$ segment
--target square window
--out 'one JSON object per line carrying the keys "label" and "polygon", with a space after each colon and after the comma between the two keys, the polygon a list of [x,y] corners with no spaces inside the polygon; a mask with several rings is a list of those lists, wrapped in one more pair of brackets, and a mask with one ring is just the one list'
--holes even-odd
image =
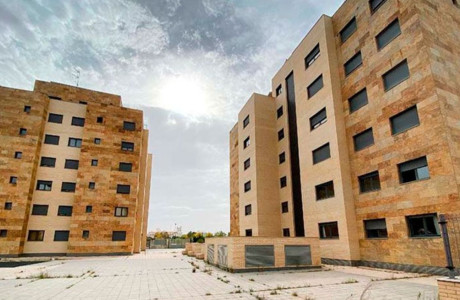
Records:
{"label": "square window", "polygon": [[120,162],[119,165],[119,171],[128,172],[132,172],[132,163]]}
{"label": "square window", "polygon": [[381,189],[379,177],[379,171],[375,171],[370,173],[362,175],[358,177],[360,189],[360,192],[363,193],[369,192],[376,191]]}
{"label": "square window", "polygon": [[407,60],[403,60],[403,61],[382,75],[385,91],[388,91],[406,80],[410,77],[410,74],[408,65]]}
{"label": "square window", "polygon": [[12,202],[5,202],[4,206],[4,210],[12,210]]}
{"label": "square window", "polygon": [[82,238],[84,239],[88,239],[89,237],[90,232],[87,230],[83,230],[82,233]]}
{"label": "square window", "polygon": [[28,241],[42,241],[44,240],[44,236],[45,232],[44,230],[29,230],[28,235]]}
{"label": "square window", "polygon": [[244,192],[247,192],[251,190],[251,181],[249,181],[245,183],[244,186]]}
{"label": "square window", "polygon": [[387,238],[388,236],[386,224],[386,220],[384,219],[376,219],[372,220],[364,220],[364,225],[366,236],[366,238],[370,239],[375,238]]}
{"label": "square window", "polygon": [[49,167],[54,168],[56,163],[56,158],[48,157],[41,157],[40,166],[43,167]]}
{"label": "square window", "polygon": [[128,215],[128,208],[126,207],[116,207],[115,210],[115,216],[118,217],[127,217]]}
{"label": "square window", "polygon": [[27,129],[23,128],[20,128],[19,133],[19,135],[23,136],[27,134]]}
{"label": "square window", "polygon": [[117,193],[120,194],[130,194],[130,185],[124,185],[118,184],[117,187]]}
{"label": "square window", "polygon": [[440,234],[438,225],[437,214],[426,214],[424,215],[407,216],[406,219],[409,229],[409,237],[426,237],[439,236]]}
{"label": "square window", "polygon": [[1,229],[0,232],[0,237],[7,237],[7,230],[5,229]]}
{"label": "square window", "polygon": [[97,118],[97,123],[103,123],[103,117],[99,116]]}
{"label": "square window", "polygon": [[15,176],[11,176],[9,182],[11,184],[17,184],[17,177]]}
{"label": "square window", "polygon": [[21,159],[22,157],[22,152],[15,152],[14,158],[17,159]]}
{"label": "square window", "polygon": [[288,177],[284,176],[280,178],[280,188],[283,188],[287,186],[287,178]]}
{"label": "square window", "polygon": [[94,140],[94,144],[101,144],[101,139],[99,138],[95,138]]}
{"label": "square window", "polygon": [[282,140],[283,139],[285,135],[284,134],[284,129],[282,129],[278,131],[278,141]]}
{"label": "square window", "polygon": [[70,182],[62,182],[61,191],[62,192],[75,192],[76,187],[76,183]]}
{"label": "square window", "polygon": [[319,233],[320,239],[339,239],[338,222],[328,222],[326,223],[319,223]]}
{"label": "square window", "polygon": [[244,161],[244,170],[248,169],[250,166],[250,158],[248,158],[248,159]]}
{"label": "square window", "polygon": [[122,142],[121,145],[121,150],[126,151],[130,151],[130,152],[134,151],[134,143],[130,142]]}
{"label": "square window", "polygon": [[251,215],[252,213],[252,206],[250,205],[246,205],[245,208],[245,216]]}
{"label": "square window", "polygon": [[352,57],[344,64],[345,74],[347,76],[349,75],[355,70],[362,65],[362,57],[361,52],[358,52]]}
{"label": "square window", "polygon": [[426,157],[422,157],[402,163],[398,164],[400,183],[406,183],[414,181],[417,181],[430,178],[428,166]]}
{"label": "square window", "polygon": [[401,112],[396,115],[391,117],[390,120],[391,128],[393,136],[394,135],[408,130],[419,125],[420,123],[417,108],[418,107],[414,106],[410,108],[405,110],[406,111]]}
{"label": "square window", "polygon": [[318,43],[305,58],[305,67],[306,69],[313,64],[315,60],[319,58],[320,54],[320,47]]}
{"label": "square window", "polygon": [[136,124],[133,122],[124,121],[123,124],[123,129],[126,130],[131,131],[135,131],[136,127]]}
{"label": "square window", "polygon": [[372,128],[370,128],[366,130],[353,136],[354,145],[355,151],[359,151],[365,148],[372,146],[374,143],[373,131]]}
{"label": "square window", "polygon": [[350,111],[350,113],[352,113],[356,111],[362,107],[368,104],[367,90],[365,88],[358,92],[350,98],[348,99]]}
{"label": "square window", "polygon": [[112,241],[125,241],[126,239],[126,231],[113,231],[112,236]]}
{"label": "square window", "polygon": [[82,144],[82,139],[74,138],[69,138],[68,146],[71,147],[81,148]]}
{"label": "square window", "polygon": [[86,206],[86,208],[85,212],[88,213],[92,213],[93,207],[91,205],[87,205],[89,206]]}
{"label": "square window", "polygon": [[72,216],[73,207],[71,206],[59,206],[57,215],[60,216]]}
{"label": "square window", "polygon": [[284,163],[286,159],[285,156],[285,152],[281,152],[283,153],[279,154],[279,164],[280,164]]}
{"label": "square window", "polygon": [[31,109],[31,106],[24,106],[24,112],[29,113],[30,113]]}
{"label": "square window", "polygon": [[91,166],[98,166],[98,160],[97,159],[93,159],[92,161],[91,159]]}
{"label": "square window", "polygon": [[85,119],[84,118],[76,117],[72,117],[71,125],[76,126],[78,126],[83,127],[85,123]]}
{"label": "square window", "polygon": [[89,189],[95,189],[95,182],[89,182]]}
{"label": "square window", "polygon": [[387,0],[369,0],[370,7],[371,11],[371,13],[373,13],[379,9],[386,1]]}
{"label": "square window", "polygon": [[276,89],[276,96],[280,96],[278,95],[282,94],[282,85],[280,84]]}
{"label": "square window", "polygon": [[316,198],[316,200],[321,200],[331,198],[335,196],[333,181],[331,181],[315,186]]}
{"label": "square window", "polygon": [[357,30],[357,24],[356,19],[354,16],[345,26],[340,32],[341,42],[343,43],[350,38],[353,33]]}
{"label": "square window", "polygon": [[287,202],[282,202],[281,205],[282,213],[288,213],[289,209],[288,211],[288,202],[286,201]]}
{"label": "square window", "polygon": [[249,115],[247,116],[246,117],[243,121],[243,128],[245,128],[249,125],[250,119]]}
{"label": "square window", "polygon": [[396,19],[391,23],[376,36],[377,47],[379,51],[380,50],[382,49],[398,36],[401,34],[401,31],[398,18]]}
{"label": "square window", "polygon": [[65,164],[64,168],[67,169],[73,169],[77,170],[79,167],[79,160],[75,160],[67,159],[65,160]]}
{"label": "square window", "polygon": [[283,237],[290,237],[290,229],[288,228],[283,228]]}
{"label": "square window", "polygon": [[37,183],[36,190],[45,191],[51,191],[52,189],[52,181],[50,181],[38,180]]}
{"label": "square window", "polygon": [[249,236],[248,237],[252,236],[252,229],[246,229],[245,232],[245,236]]}
{"label": "square window", "polygon": [[327,122],[327,117],[326,108],[324,108],[310,118],[310,130],[313,130],[317,128],[323,124]]}
{"label": "square window", "polygon": [[63,120],[63,115],[59,114],[49,113],[48,120],[48,122],[53,123],[55,123],[62,124]]}
{"label": "square window", "polygon": [[313,150],[312,154],[313,158],[313,164],[316,164],[328,159],[331,157],[330,152],[330,148],[329,143],[328,143],[324,145],[314,150]]}
{"label": "square window", "polygon": [[69,239],[69,231],[56,230],[54,236],[54,241],[68,241]]}
{"label": "square window", "polygon": [[46,134],[45,137],[44,143],[46,144],[59,145],[59,141],[60,137],[59,136],[51,135]]}
{"label": "square window", "polygon": [[284,114],[283,110],[283,106],[280,106],[277,110],[277,118],[279,118]]}
{"label": "square window", "polygon": [[34,204],[32,208],[32,210],[31,214],[33,215],[37,215],[46,216],[48,213],[49,206],[48,205],[44,205]]}
{"label": "square window", "polygon": [[318,92],[322,89],[323,85],[323,76],[321,75],[316,79],[307,87],[308,96],[309,100],[311,98]]}
{"label": "square window", "polygon": [[250,138],[248,137],[244,140],[243,145],[243,149],[247,148],[248,146],[249,148],[250,142]]}

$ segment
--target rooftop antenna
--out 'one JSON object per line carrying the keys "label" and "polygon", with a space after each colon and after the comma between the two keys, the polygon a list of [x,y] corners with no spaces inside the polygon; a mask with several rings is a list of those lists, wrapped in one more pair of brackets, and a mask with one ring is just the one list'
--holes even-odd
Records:
{"label": "rooftop antenna", "polygon": [[79,85],[80,73],[80,69],[76,67],[75,66],[73,71],[72,74],[74,76],[76,83],[77,88]]}

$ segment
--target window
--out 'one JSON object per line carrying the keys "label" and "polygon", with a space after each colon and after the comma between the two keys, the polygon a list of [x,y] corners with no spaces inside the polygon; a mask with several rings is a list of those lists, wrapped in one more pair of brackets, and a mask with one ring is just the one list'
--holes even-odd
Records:
{"label": "window", "polygon": [[244,161],[244,170],[248,169],[250,166],[250,158],[248,158],[248,159]]}
{"label": "window", "polygon": [[43,230],[29,230],[28,237],[28,241],[43,241],[44,239],[44,235],[45,231]]}
{"label": "window", "polygon": [[408,130],[419,125],[420,123],[418,115],[417,107],[415,106],[414,106],[390,118],[390,122],[391,126],[392,134],[397,134]]}
{"label": "window", "polygon": [[130,142],[122,142],[121,145],[121,150],[128,151],[132,151],[130,152],[134,151],[134,143]]}
{"label": "window", "polygon": [[278,141],[282,140],[284,137],[284,129],[282,129],[278,131]]}
{"label": "window", "polygon": [[391,23],[376,36],[377,47],[379,51],[380,50],[382,49],[398,36],[401,34],[401,31],[398,18],[396,19]]}
{"label": "window", "polygon": [[247,116],[246,117],[243,121],[243,128],[246,128],[249,124],[250,119],[249,115]]}
{"label": "window", "polygon": [[82,139],[74,138],[69,138],[68,145],[70,147],[72,147],[81,148],[82,144]]}
{"label": "window", "polygon": [[11,176],[9,182],[11,184],[17,184],[17,177],[15,176]]}
{"label": "window", "polygon": [[248,137],[244,140],[243,145],[243,149],[247,148],[248,146],[249,148],[250,142],[250,138]]}
{"label": "window", "polygon": [[73,169],[77,170],[79,167],[79,161],[77,160],[66,159],[65,161],[65,165],[64,168],[69,169]]}
{"label": "window", "polygon": [[288,213],[289,209],[288,211],[288,202],[286,201],[287,202],[283,202],[282,201],[281,206],[282,213]]}
{"label": "window", "polygon": [[305,58],[305,67],[306,69],[313,64],[316,59],[320,56],[320,48],[318,43]]}
{"label": "window", "polygon": [[126,231],[113,231],[112,236],[112,241],[125,241],[126,239]]}
{"label": "window", "polygon": [[31,106],[24,106],[24,112],[29,113],[30,113],[31,109]]}
{"label": "window", "polygon": [[116,207],[115,210],[115,216],[118,217],[127,217],[128,215],[128,208],[126,207]]}
{"label": "window", "polygon": [[84,118],[76,117],[72,117],[71,125],[76,126],[78,126],[83,127],[85,122],[85,119]]}
{"label": "window", "polygon": [[245,183],[244,186],[244,192],[247,192],[251,190],[251,181],[249,181]]}
{"label": "window", "polygon": [[326,223],[319,223],[319,233],[320,239],[338,239],[339,237],[338,224],[337,222],[330,222]]}
{"label": "window", "polygon": [[385,91],[387,91],[393,88],[409,78],[410,76],[409,68],[408,67],[407,60],[405,60],[400,63],[384,74],[382,76],[385,89]]}
{"label": "window", "polygon": [[252,236],[252,229],[246,229],[245,232],[245,236],[250,236],[248,237]]}
{"label": "window", "polygon": [[92,213],[92,211],[93,209],[91,205],[87,205],[89,206],[86,206],[85,212],[88,213]]}
{"label": "window", "polygon": [[380,8],[383,4],[384,2],[385,4],[386,0],[370,0],[369,2],[371,10],[372,14],[373,13],[379,9],[377,8]]}
{"label": "window", "polygon": [[117,193],[120,194],[130,194],[130,185],[124,185],[118,184],[117,187]]}
{"label": "window", "polygon": [[54,236],[54,241],[68,241],[69,237],[69,231],[66,231],[56,230]]}
{"label": "window", "polygon": [[366,236],[366,238],[370,239],[373,238],[388,238],[386,223],[385,219],[375,219],[373,220],[366,220],[364,221],[364,225]]}
{"label": "window", "polygon": [[280,106],[277,110],[277,118],[280,118],[283,114],[284,113],[283,110],[283,106]]}
{"label": "window", "polygon": [[285,152],[281,152],[283,153],[279,154],[279,164],[280,164],[284,163],[286,158],[285,157]]}
{"label": "window", "polygon": [[288,177],[284,176],[280,178],[280,188],[283,188],[287,186],[287,178]]}
{"label": "window", "polygon": [[360,66],[362,65],[362,57],[361,52],[358,52],[344,64],[345,74],[347,76]]}
{"label": "window", "polygon": [[250,205],[246,205],[245,208],[245,216],[251,215],[252,213],[252,206]]}
{"label": "window", "polygon": [[120,162],[119,165],[119,171],[128,172],[132,172],[132,163],[130,163]]}
{"label": "window", "polygon": [[313,158],[313,164],[316,164],[325,160],[331,157],[330,152],[330,148],[329,143],[326,144],[318,148],[312,152]]}
{"label": "window", "polygon": [[48,210],[49,206],[47,205],[38,205],[34,204],[32,208],[32,215],[37,215],[46,216],[48,214]]}
{"label": "window", "polygon": [[61,191],[62,192],[75,192],[76,184],[77,183],[67,182],[62,182]]}
{"label": "window", "polygon": [[21,159],[22,157],[22,152],[15,152],[14,158],[17,159]]}
{"label": "window", "polygon": [[347,40],[348,40],[351,35],[357,30],[357,26],[356,19],[354,16],[345,26],[340,32],[341,42],[343,43]]}
{"label": "window", "polygon": [[400,183],[406,183],[430,178],[428,166],[426,157],[421,157],[416,159],[399,164],[398,165]]}
{"label": "window", "polygon": [[0,237],[7,237],[7,230],[5,229],[1,229],[0,232]]}
{"label": "window", "polygon": [[91,159],[91,166],[98,166],[98,160],[97,159],[93,159],[92,161]]}
{"label": "window", "polygon": [[48,181],[38,180],[36,190],[45,191],[51,191],[52,187],[52,181]]}
{"label": "window", "polygon": [[334,197],[335,195],[333,181],[331,181],[315,186],[316,198],[316,200],[321,200]]}
{"label": "window", "polygon": [[5,202],[4,206],[4,210],[12,210],[12,202]]}
{"label": "window", "polygon": [[49,99],[54,100],[58,100],[59,101],[63,99],[61,97],[49,95],[49,97],[48,95]]}
{"label": "window", "polygon": [[95,182],[89,182],[89,189],[95,189]]}
{"label": "window", "polygon": [[46,134],[45,137],[44,143],[47,144],[58,145],[59,143],[60,136],[59,138],[59,136],[51,135]]}
{"label": "window", "polygon": [[326,108],[324,108],[310,118],[310,129],[313,130],[315,129],[326,122],[327,120]]}
{"label": "window", "polygon": [[85,101],[79,101],[79,104],[87,105],[87,102]]}
{"label": "window", "polygon": [[290,237],[290,229],[288,228],[283,228],[283,237]]}
{"label": "window", "polygon": [[379,174],[378,170],[373,172],[362,175],[358,177],[360,189],[361,194],[362,193],[371,192],[373,191],[380,190],[380,183]]}
{"label": "window", "polygon": [[123,129],[126,130],[131,131],[135,131],[136,127],[135,123],[133,122],[124,121],[123,124]]}
{"label": "window", "polygon": [[72,216],[72,210],[73,210],[72,206],[59,206],[58,209],[57,215],[60,216]]}
{"label": "window", "polygon": [[313,97],[323,86],[323,78],[321,74],[317,79],[316,79],[307,87],[308,97],[309,98]]}
{"label": "window", "polygon": [[282,94],[282,85],[280,84],[276,89],[276,96],[280,96],[278,95]]}
{"label": "window", "polygon": [[45,157],[41,157],[40,166],[45,167],[55,167],[56,159],[57,158]]}
{"label": "window", "polygon": [[97,118],[97,123],[103,123],[103,117],[99,116]]}
{"label": "window", "polygon": [[374,144],[374,141],[373,132],[372,128],[370,128],[366,130],[353,136],[354,146],[355,151],[358,151],[368,147]]}
{"label": "window", "polygon": [[89,238],[89,231],[87,230],[83,230],[82,233],[82,238],[87,239]]}
{"label": "window", "polygon": [[55,123],[62,124],[63,120],[63,115],[59,114],[50,113],[48,118],[48,122],[53,123]]}
{"label": "window", "polygon": [[366,88],[363,89],[350,98],[348,100],[350,109],[350,113],[352,113],[356,111],[362,107],[368,104],[367,90],[366,91]]}
{"label": "window", "polygon": [[94,144],[101,144],[101,139],[99,138],[95,138],[94,140]]}
{"label": "window", "polygon": [[440,236],[439,231],[437,218],[437,214],[424,214],[426,215],[407,216],[406,218],[409,229],[409,237],[419,237]]}
{"label": "window", "polygon": [[20,128],[19,132],[19,136],[20,134],[22,136],[27,134],[27,129],[23,128]]}

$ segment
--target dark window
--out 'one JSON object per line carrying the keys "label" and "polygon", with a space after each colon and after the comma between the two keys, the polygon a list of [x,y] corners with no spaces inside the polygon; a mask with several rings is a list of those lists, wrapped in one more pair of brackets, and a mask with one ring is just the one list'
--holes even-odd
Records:
{"label": "dark window", "polygon": [[362,59],[361,52],[358,52],[344,64],[345,74],[347,76],[360,66],[362,65]]}
{"label": "dark window", "polygon": [[403,61],[384,74],[382,76],[385,89],[385,91],[387,91],[398,85],[409,78],[410,76],[409,68],[408,67],[407,60],[403,60]]}
{"label": "dark window", "polygon": [[[253,267],[257,268],[266,267],[273,267],[275,264],[274,245],[244,245],[245,253],[245,268]],[[252,237],[252,230],[251,235]],[[261,298],[263,297],[258,297]]]}
{"label": "dark window", "polygon": [[309,98],[313,97],[323,86],[323,76],[321,75],[316,79],[307,87],[308,97]]}
{"label": "dark window", "polygon": [[130,152],[134,151],[134,143],[130,142],[122,142],[121,145],[121,150],[128,151],[132,151]]}
{"label": "dark window", "polygon": [[126,130],[131,131],[135,131],[136,127],[134,122],[132,122],[124,121],[123,124],[123,129]]}
{"label": "dark window", "polygon": [[288,177],[284,176],[280,178],[280,188],[283,188],[287,186],[287,178]]}
{"label": "dark window", "polygon": [[340,35],[342,43],[344,43],[357,29],[357,24],[356,19],[354,16],[345,26],[340,32]]}
{"label": "dark window", "polygon": [[125,241],[126,239],[126,231],[113,231],[112,234],[112,241]]}
{"label": "dark window", "polygon": [[331,157],[330,152],[330,148],[329,143],[326,144],[312,151],[313,158],[313,164],[316,164],[325,160]]}
{"label": "dark window", "polygon": [[98,166],[98,160],[97,159],[93,159],[92,161],[91,159],[91,166]]}
{"label": "dark window", "polygon": [[0,237],[7,237],[7,230],[5,229],[1,229],[0,232]]}
{"label": "dark window", "polygon": [[88,230],[83,230],[82,233],[82,238],[87,239],[89,238],[89,234],[90,234]]}
{"label": "dark window", "polygon": [[79,104],[87,105],[87,102],[85,101],[79,101]]}
{"label": "dark window", "polygon": [[45,191],[51,191],[52,187],[52,181],[48,181],[38,180],[36,189],[38,190]]}
{"label": "dark window", "polygon": [[326,223],[319,223],[319,233],[320,239],[335,239],[339,238],[338,223],[336,222],[330,222]]}
{"label": "dark window", "polygon": [[101,144],[101,139],[99,138],[95,138],[94,140],[94,144]]}
{"label": "dark window", "polygon": [[21,159],[22,157],[22,152],[15,152],[14,158],[17,159]]}
{"label": "dark window", "polygon": [[62,182],[61,191],[62,192],[75,192],[76,184],[77,183],[67,182]]}
{"label": "dark window", "polygon": [[440,236],[439,231],[437,218],[437,214],[427,214],[425,215],[407,216],[406,218],[409,229],[409,237],[419,237]]}
{"label": "dark window", "polygon": [[132,163],[130,163],[120,162],[119,165],[119,171],[130,172],[132,172]]}
{"label": "dark window", "polygon": [[281,205],[282,213],[287,213],[289,211],[288,208],[288,202],[286,201],[287,202],[282,202]]}
{"label": "dark window", "polygon": [[97,118],[97,123],[103,123],[103,117],[99,116]]}
{"label": "dark window", "polygon": [[417,107],[415,106],[414,106],[390,118],[391,127],[393,135],[399,133],[403,132],[414,127],[419,125],[420,123],[418,115]]}
{"label": "dark window", "polygon": [[77,170],[79,167],[79,161],[77,160],[73,160],[67,159],[65,160],[65,164],[64,168],[69,169],[73,169]]}
{"label": "dark window", "polygon": [[5,202],[4,209],[7,210],[12,210],[12,202]]}
{"label": "dark window", "polygon": [[126,207],[116,207],[115,210],[115,216],[118,217],[127,217],[128,215],[128,208]]}
{"label": "dark window", "polygon": [[130,185],[124,185],[118,184],[117,187],[117,193],[120,194],[130,194]]}
{"label": "dark window", "polygon": [[388,237],[386,223],[385,219],[376,219],[372,220],[365,220],[364,223],[365,231],[367,239],[368,238],[386,238]]}
{"label": "dark window", "polygon": [[374,140],[372,127],[368,129],[358,134],[356,134],[353,138],[355,151],[358,151],[370,146],[374,144]]}
{"label": "dark window", "polygon": [[311,130],[315,129],[326,122],[327,121],[327,117],[326,108],[324,108],[310,118],[310,128]]}
{"label": "dark window", "polygon": [[45,167],[55,167],[56,159],[57,158],[45,157],[41,157],[40,166]]}
{"label": "dark window", "polygon": [[244,186],[244,192],[247,192],[251,190],[251,181],[249,181],[245,183]]}
{"label": "dark window", "polygon": [[390,43],[391,41],[401,34],[400,26],[399,23],[398,18],[391,23],[376,36],[376,40],[378,49],[380,50]]}
{"label": "dark window", "polygon": [[280,84],[276,89],[276,96],[280,96],[278,95],[282,94],[282,85]]}
{"label": "dark window", "polygon": [[248,159],[244,161],[244,170],[248,169],[250,166],[250,158],[248,158]]}
{"label": "dark window", "polygon": [[250,144],[250,138],[248,137],[244,140],[243,145],[243,147],[244,149],[248,147]]}
{"label": "dark window", "polygon": [[51,135],[46,134],[45,137],[44,143],[47,144],[58,145],[59,143],[60,136],[59,138],[59,136]]}
{"label": "dark window", "polygon": [[48,95],[49,99],[54,100],[59,100],[59,101],[63,99],[61,97],[49,95],[49,97]]}
{"label": "dark window", "polygon": [[399,164],[398,165],[399,175],[401,183],[405,183],[430,178],[428,166],[426,157],[421,157],[416,159]]}
{"label": "dark window", "polygon": [[68,241],[69,237],[69,231],[55,231],[54,237],[54,241]]}
{"label": "dark window", "polygon": [[250,119],[249,115],[247,116],[246,117],[243,121],[243,128],[245,128],[249,125]]}
{"label": "dark window", "polygon": [[279,154],[279,164],[280,164],[284,163],[286,159],[285,154],[285,152],[281,152],[283,153]]}
{"label": "dark window", "polygon": [[85,209],[86,213],[92,213],[92,211],[93,207],[91,205],[87,205],[89,206],[86,206],[86,211]]}
{"label": "dark window", "polygon": [[360,189],[361,194],[362,193],[369,192],[373,191],[380,190],[380,185],[379,172],[375,171],[370,173],[362,175],[358,177]]}
{"label": "dark window", "polygon": [[27,129],[23,128],[20,128],[19,133],[19,135],[26,135],[27,133]]}
{"label": "dark window", "polygon": [[282,129],[278,131],[278,139],[279,141],[283,139],[285,135],[284,134],[284,129]]}
{"label": "dark window", "polygon": [[11,184],[17,184],[17,177],[15,176],[11,176],[9,182]]}
{"label": "dark window", "polygon": [[280,118],[283,114],[284,113],[283,110],[283,106],[280,106],[277,110],[277,118]]}
{"label": "dark window", "polygon": [[29,113],[30,113],[31,109],[31,106],[24,106],[24,112]]}
{"label": "dark window", "polygon": [[252,236],[252,229],[246,229],[245,232],[245,236]]}
{"label": "dark window", "polygon": [[315,186],[316,198],[316,200],[320,200],[334,197],[335,195],[333,181],[331,181]]}
{"label": "dark window", "polygon": [[357,111],[359,109],[364,106],[368,104],[368,102],[367,91],[365,87],[364,89],[360,91],[348,99],[350,109],[350,113]]}
{"label": "dark window", "polygon": [[48,122],[55,123],[57,123],[62,124],[63,120],[63,115],[59,114],[50,113],[48,118]]}
{"label": "dark window", "polygon": [[288,228],[283,228],[283,237],[290,237],[290,229]]}
{"label": "dark window", "polygon": [[38,205],[34,204],[32,208],[32,215],[39,215],[46,216],[48,214],[48,210],[49,206],[47,205]]}
{"label": "dark window", "polygon": [[369,0],[371,11],[373,13],[379,9],[377,8],[380,8],[383,4],[384,2],[385,4],[386,0]]}
{"label": "dark window", "polygon": [[70,147],[72,147],[81,148],[82,144],[82,139],[74,138],[69,138],[68,145]]}
{"label": "dark window", "polygon": [[59,206],[58,209],[57,215],[60,216],[72,216],[72,210],[73,210],[72,206]]}
{"label": "dark window", "polygon": [[44,240],[44,236],[45,232],[44,230],[29,230],[28,237],[28,241],[42,241]]}
{"label": "dark window", "polygon": [[83,127],[85,122],[85,119],[84,118],[76,117],[72,117],[71,125],[75,126],[79,126]]}
{"label": "dark window", "polygon": [[95,182],[89,182],[89,189],[95,189]]}
{"label": "dark window", "polygon": [[245,216],[251,215],[252,213],[252,206],[250,205],[246,205],[245,208]]}
{"label": "dark window", "polygon": [[315,60],[320,56],[320,47],[318,43],[313,49],[305,58],[305,68],[307,68],[312,65]]}

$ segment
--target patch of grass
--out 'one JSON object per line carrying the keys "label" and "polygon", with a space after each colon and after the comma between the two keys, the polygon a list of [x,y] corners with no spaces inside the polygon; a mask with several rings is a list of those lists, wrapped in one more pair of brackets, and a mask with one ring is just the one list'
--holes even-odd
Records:
{"label": "patch of grass", "polygon": [[348,279],[342,282],[342,284],[349,284],[358,283],[358,280],[354,279],[355,278],[351,278],[349,279]]}
{"label": "patch of grass", "polygon": [[276,290],[274,290],[270,292],[270,295],[277,295],[278,294]]}
{"label": "patch of grass", "polygon": [[51,278],[48,273],[44,272],[42,272],[35,278],[40,279],[46,279]]}
{"label": "patch of grass", "polygon": [[196,272],[196,268],[193,268],[192,271],[192,273],[195,273]]}
{"label": "patch of grass", "polygon": [[212,294],[208,292],[204,295],[209,296],[213,295]]}
{"label": "patch of grass", "polygon": [[298,294],[295,292],[293,292],[292,295],[294,297],[298,297]]}
{"label": "patch of grass", "polygon": [[256,281],[252,278],[251,278],[248,280],[253,282]]}

